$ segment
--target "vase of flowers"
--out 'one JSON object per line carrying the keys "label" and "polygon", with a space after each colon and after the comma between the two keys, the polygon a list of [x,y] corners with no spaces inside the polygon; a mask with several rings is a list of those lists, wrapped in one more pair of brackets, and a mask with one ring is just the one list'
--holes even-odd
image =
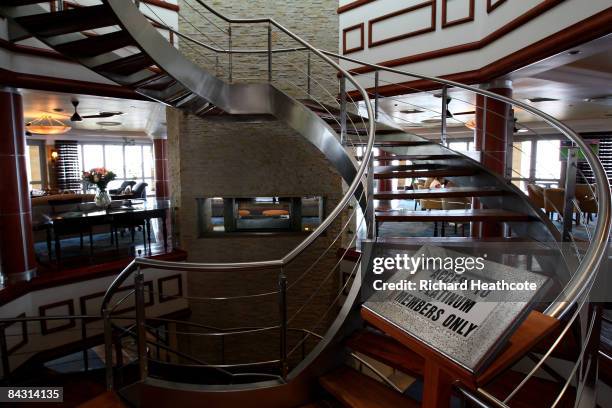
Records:
{"label": "vase of flowers", "polygon": [[107,191],[107,185],[116,178],[116,174],[104,168],[95,168],[88,171],[84,172],[82,177],[85,183],[96,186],[98,190],[94,200],[97,207],[105,209],[110,205],[111,199]]}

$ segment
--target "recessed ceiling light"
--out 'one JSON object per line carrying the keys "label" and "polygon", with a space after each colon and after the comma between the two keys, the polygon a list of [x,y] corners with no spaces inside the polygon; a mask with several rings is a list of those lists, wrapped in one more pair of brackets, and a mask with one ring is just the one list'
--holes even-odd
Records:
{"label": "recessed ceiling light", "polygon": [[529,132],[529,130],[525,128],[520,128],[519,130],[518,128],[518,133],[525,133]]}
{"label": "recessed ceiling light", "polygon": [[112,121],[100,121],[95,123],[101,126],[119,126],[123,123],[120,122]]}
{"label": "recessed ceiling light", "polygon": [[536,97],[534,98],[528,98],[529,101],[533,103],[545,102],[554,101],[558,101],[559,99],[543,97]]}

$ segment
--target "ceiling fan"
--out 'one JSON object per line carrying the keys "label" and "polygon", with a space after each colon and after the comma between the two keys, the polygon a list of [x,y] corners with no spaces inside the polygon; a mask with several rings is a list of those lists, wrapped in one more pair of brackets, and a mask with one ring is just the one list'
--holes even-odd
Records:
{"label": "ceiling fan", "polygon": [[78,113],[78,109],[79,101],[77,100],[72,100],[71,102],[74,108],[74,112],[70,119],[71,122],[76,122],[83,121],[83,119],[100,118],[109,118],[115,116],[122,115],[124,112],[116,111],[102,111],[97,114],[91,115],[86,115],[82,116]]}
{"label": "ceiling fan", "polygon": [[109,118],[112,117],[122,115],[124,114],[124,112],[118,111],[100,111],[96,114],[86,115],[81,115],[78,111],[79,101],[75,99],[70,102],[74,108],[74,112],[70,117],[68,114],[62,113],[63,109],[54,109],[54,112],[44,112],[54,115],[58,115],[63,116],[67,118],[72,122],[79,122],[85,119]]}

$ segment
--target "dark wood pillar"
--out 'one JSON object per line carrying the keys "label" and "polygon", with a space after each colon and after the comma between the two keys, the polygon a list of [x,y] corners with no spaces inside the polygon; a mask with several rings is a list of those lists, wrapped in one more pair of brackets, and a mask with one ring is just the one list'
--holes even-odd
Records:
{"label": "dark wood pillar", "polygon": [[155,181],[156,197],[166,199],[170,197],[168,168],[167,147],[167,139],[160,139],[153,139],[154,149],[155,171]]}
{"label": "dark wood pillar", "polygon": [[[376,180],[377,186],[376,191],[381,192],[392,191],[393,189],[392,179],[380,179]],[[387,200],[379,200],[377,208],[382,210],[383,209],[391,209],[391,201]],[[379,149],[378,157],[382,158],[393,156],[385,150]],[[391,161],[380,161],[379,164],[381,166],[386,166],[391,165]]]}
{"label": "dark wood pillar", "polygon": [[36,274],[36,264],[33,240],[31,204],[27,176],[26,148],[22,99],[21,95],[15,90],[10,88],[0,88],[0,170],[2,177],[0,184],[0,254],[2,273],[9,282],[15,281],[30,280]]}
{"label": "dark wood pillar", "polygon": [[[512,106],[503,102],[477,94],[476,103],[476,127],[474,133],[474,149],[481,152],[481,163],[488,169],[502,176],[504,175],[505,168],[508,131],[513,120],[512,113]],[[472,236],[478,236],[483,238],[503,236],[503,224],[491,222],[485,223],[474,223],[472,230]],[[512,97],[512,82],[507,80],[498,80],[486,85],[484,89],[502,96]],[[473,208],[481,208],[480,202],[475,198]]]}

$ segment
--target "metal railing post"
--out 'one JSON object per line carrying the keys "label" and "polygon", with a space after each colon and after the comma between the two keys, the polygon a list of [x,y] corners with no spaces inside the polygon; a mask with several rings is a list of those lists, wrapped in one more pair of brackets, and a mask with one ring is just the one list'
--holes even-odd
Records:
{"label": "metal railing post", "polygon": [[506,133],[505,158],[505,172],[504,176],[508,182],[511,182],[512,177],[513,157],[514,129],[515,125],[514,118],[514,111],[511,106],[508,106],[507,127]]}
{"label": "metal railing post", "polygon": [[144,380],[148,375],[147,347],[146,336],[145,296],[144,295],[144,276],[139,266],[135,274],[134,288],[135,292],[136,319],[137,341],[137,348],[139,363],[140,380]]}
{"label": "metal railing post", "polygon": [[229,23],[228,30],[228,49],[229,53],[228,56],[228,65],[229,77],[228,79],[231,84],[233,80],[233,62],[232,41],[232,30],[231,23]]}
{"label": "metal railing post", "polygon": [[344,144],[346,142],[347,134],[347,106],[346,83],[346,78],[343,74],[340,79],[340,125],[341,129],[340,140],[341,144]]}
{"label": "metal railing post", "polygon": [[486,152],[487,148],[486,141],[487,143],[487,110],[488,100],[487,96],[484,96],[483,99],[482,123],[481,146],[481,156],[480,160],[482,164],[484,157],[484,152]]}
{"label": "metal railing post", "polygon": [[281,267],[278,284],[279,286],[279,317],[280,339],[280,369],[282,378],[286,379],[288,370],[287,357],[287,301],[286,295],[287,287],[287,279],[284,271],[284,267]]}
{"label": "metal railing post", "polygon": [[447,120],[448,104],[447,102],[448,90],[446,86],[442,87],[442,93],[441,100],[442,98],[441,117],[441,144],[446,146],[447,140]]}
{"label": "metal railing post", "polygon": [[272,82],[272,27],[271,23],[268,23],[268,82]]}
{"label": "metal railing post", "polygon": [[569,147],[568,149],[566,170],[565,179],[565,189],[563,215],[563,240],[567,242],[572,240],[571,236],[574,208],[574,204],[576,184],[577,164],[577,155],[578,147]]}
{"label": "metal railing post", "polygon": [[105,368],[105,372],[106,384],[107,390],[113,390],[114,386],[113,373],[113,354],[112,327],[109,310],[105,308],[102,312],[104,327],[105,355],[106,364]]}
{"label": "metal railing post", "polygon": [[6,327],[4,324],[0,324],[0,354],[2,369],[2,377],[5,381],[10,375],[10,364],[9,360],[7,342],[6,335],[5,331]]}
{"label": "metal railing post", "polygon": [[371,240],[375,240],[377,236],[377,229],[375,217],[374,200],[374,158],[372,153],[372,157],[363,158],[369,160],[368,166],[366,183],[367,187],[367,197],[366,220],[366,225],[368,224],[371,226],[368,230],[367,238]]}
{"label": "metal railing post", "polygon": [[375,110],[374,108],[375,120],[379,119],[378,118],[379,112],[379,72],[377,69],[375,72],[374,96],[375,100],[374,99]]}
{"label": "metal railing post", "polygon": [[311,54],[310,50],[308,50],[307,57],[307,93],[309,97],[311,94]]}

